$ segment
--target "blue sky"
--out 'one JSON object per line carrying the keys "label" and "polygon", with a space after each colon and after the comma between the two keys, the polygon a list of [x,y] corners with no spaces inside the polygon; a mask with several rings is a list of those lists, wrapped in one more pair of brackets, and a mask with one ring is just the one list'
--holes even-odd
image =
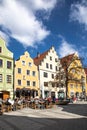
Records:
{"label": "blue sky", "polygon": [[87,0],[18,0],[0,0],[0,36],[4,38],[6,42],[8,49],[12,51],[14,54],[14,58],[16,59],[26,51],[28,51],[30,54],[32,58],[36,56],[37,52],[41,53],[47,50],[53,45],[55,48],[57,52],[59,57],[62,57],[69,54],[76,52],[80,55],[79,56],[83,58],[84,65],[86,65],[87,63]]}

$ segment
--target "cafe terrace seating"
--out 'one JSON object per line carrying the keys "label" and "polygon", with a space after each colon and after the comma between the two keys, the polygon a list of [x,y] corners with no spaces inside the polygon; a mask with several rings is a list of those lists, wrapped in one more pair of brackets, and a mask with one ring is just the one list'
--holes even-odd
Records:
{"label": "cafe terrace seating", "polygon": [[20,109],[20,110],[27,107],[27,108],[36,109],[48,109],[53,107],[52,101],[50,101],[46,99],[38,99],[40,98],[36,99],[27,99],[21,98],[19,99],[20,98],[12,100],[7,99],[7,100],[2,102],[0,105],[0,114],[4,114],[2,113],[7,112],[15,111]]}

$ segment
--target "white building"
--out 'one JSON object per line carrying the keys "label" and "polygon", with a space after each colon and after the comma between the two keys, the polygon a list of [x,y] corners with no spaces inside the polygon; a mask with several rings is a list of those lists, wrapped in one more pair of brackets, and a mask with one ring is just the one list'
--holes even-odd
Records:
{"label": "white building", "polygon": [[38,67],[39,74],[40,88],[42,97],[44,98],[48,96],[49,96],[50,92],[51,93],[51,97],[58,98],[58,94],[59,88],[56,87],[58,86],[51,86],[53,85],[49,83],[53,83],[51,82],[54,81],[57,71],[58,69],[59,71],[58,64],[60,64],[60,61],[58,56],[56,52],[54,47],[52,46],[50,49],[45,52],[41,54],[38,54],[38,56],[34,58],[34,62]]}

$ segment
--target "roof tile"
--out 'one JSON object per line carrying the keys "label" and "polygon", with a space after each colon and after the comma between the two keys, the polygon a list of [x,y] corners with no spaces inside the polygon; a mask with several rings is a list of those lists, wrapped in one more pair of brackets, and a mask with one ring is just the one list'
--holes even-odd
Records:
{"label": "roof tile", "polygon": [[39,65],[40,65],[42,60],[45,58],[48,53],[48,51],[47,51],[43,53],[38,55],[38,56],[33,59],[34,60],[34,64],[38,66]]}

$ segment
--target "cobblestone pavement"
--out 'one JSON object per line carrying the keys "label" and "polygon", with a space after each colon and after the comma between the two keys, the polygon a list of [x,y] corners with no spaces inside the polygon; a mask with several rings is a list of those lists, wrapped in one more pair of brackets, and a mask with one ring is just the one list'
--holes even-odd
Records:
{"label": "cobblestone pavement", "polygon": [[58,106],[54,106],[54,107],[50,109],[34,110],[36,109],[25,108],[21,110],[14,111],[6,113],[3,114],[5,115],[0,116],[0,130],[7,130],[5,129],[14,130],[49,130],[47,129],[54,130],[83,130],[87,130],[87,103],[74,103],[76,104],[71,104]]}

